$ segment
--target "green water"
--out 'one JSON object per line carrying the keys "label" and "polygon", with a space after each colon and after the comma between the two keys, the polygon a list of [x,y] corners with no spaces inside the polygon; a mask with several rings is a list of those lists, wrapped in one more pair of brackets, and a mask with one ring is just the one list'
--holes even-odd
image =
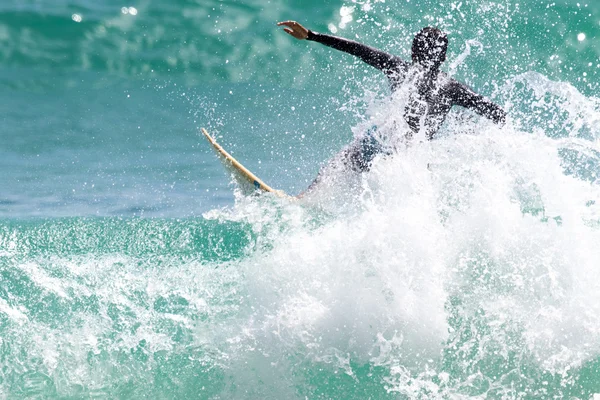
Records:
{"label": "green water", "polygon": [[[598,98],[600,5],[593,2],[491,1],[295,1],[138,0],[131,2],[2,0],[0,8],[0,399],[154,398],[159,399],[421,399],[474,398],[507,399],[594,398],[600,395],[600,145],[600,102]],[[502,129],[463,110],[454,109],[436,141],[409,145],[393,157],[376,159],[372,171],[362,176],[333,176],[319,193],[298,204],[275,198],[235,196],[235,187],[198,131],[206,126],[232,154],[271,185],[293,194],[303,191],[330,157],[376,120],[382,132],[403,118],[398,98],[391,98],[384,76],[359,61],[317,44],[296,41],[275,27],[278,20],[295,19],[310,28],[358,40],[409,59],[412,35],[425,25],[436,25],[450,34],[447,71],[507,109],[509,121]]]}

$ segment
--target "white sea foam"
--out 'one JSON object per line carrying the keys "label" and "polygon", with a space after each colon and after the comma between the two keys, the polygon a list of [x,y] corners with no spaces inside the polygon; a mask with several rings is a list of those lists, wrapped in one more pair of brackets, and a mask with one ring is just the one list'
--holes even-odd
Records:
{"label": "white sea foam", "polygon": [[8,304],[4,299],[0,298],[0,312],[6,315],[13,321],[20,325],[21,325],[28,321],[27,315],[21,310],[16,309]]}
{"label": "white sea foam", "polygon": [[[387,366],[390,370],[389,390],[407,394],[425,390],[454,393],[433,383],[423,366],[440,358],[445,345],[461,340],[460,334],[482,325],[488,333],[467,340],[461,345],[472,350],[473,361],[496,357],[513,358],[552,374],[565,374],[600,355],[600,245],[600,234],[595,204],[600,198],[600,187],[593,178],[584,179],[571,169],[560,150],[571,147],[599,163],[597,153],[599,102],[581,95],[568,84],[554,83],[535,74],[524,74],[503,88],[501,95],[523,100],[525,106],[536,102],[523,96],[529,86],[537,87],[537,97],[569,96],[575,104],[565,103],[567,119],[550,122],[570,130],[571,137],[551,138],[556,134],[532,125],[530,132],[510,122],[502,128],[476,118],[452,115],[438,140],[406,145],[393,157],[378,157],[369,173],[349,178],[333,174],[305,203],[328,211],[331,220],[309,229],[296,204],[284,207],[283,215],[290,215],[287,229],[274,233],[263,218],[273,218],[272,212],[255,213],[261,202],[241,200],[235,212],[249,213],[254,224],[273,241],[271,250],[243,260],[242,265],[254,311],[245,329],[245,337],[280,357],[300,347],[304,357],[328,364],[352,376],[352,362]],[[461,304],[453,309],[465,318],[457,333],[448,312],[452,300]],[[393,111],[383,109],[378,113],[387,119],[389,130],[400,125]],[[471,381],[488,380],[489,384],[500,385],[493,377],[481,375]],[[581,139],[582,130],[591,139]],[[393,99],[383,107],[396,105]]]}
{"label": "white sea foam", "polygon": [[[370,172],[358,176],[331,175],[309,198],[296,203],[272,197],[238,197],[235,208],[213,211],[205,216],[225,226],[237,226],[249,238],[242,254],[223,261],[204,262],[175,256],[109,254],[33,257],[7,263],[43,303],[18,307],[16,299],[0,300],[0,317],[7,316],[11,323],[1,339],[10,342],[15,360],[23,351],[44,366],[45,377],[34,377],[35,382],[51,379],[59,394],[76,396],[78,386],[111,393],[102,383],[138,382],[141,386],[154,378],[154,368],[177,368],[189,366],[194,380],[198,371],[224,384],[223,397],[299,398],[296,388],[307,386],[313,372],[356,380],[372,379],[388,392],[415,398],[427,393],[440,397],[464,397],[465,392],[483,395],[493,389],[514,393],[513,382],[529,382],[532,378],[520,369],[524,366],[537,374],[559,376],[564,387],[573,383],[572,372],[600,356],[600,235],[598,206],[600,187],[586,168],[565,158],[561,149],[573,150],[590,162],[599,162],[596,99],[582,98],[565,85],[544,81],[550,89],[524,97],[537,80],[523,75],[498,93],[511,101],[522,100],[520,114],[547,93],[574,93],[572,102],[585,102],[553,122],[560,132],[574,128],[574,132],[555,139],[547,126],[509,123],[502,128],[459,112],[450,117],[439,139],[395,146],[395,156],[377,157]],[[377,132],[389,136],[403,123],[396,110],[401,97],[374,105],[373,115],[385,122]],[[25,245],[15,234],[7,234],[10,253]],[[182,232],[186,247],[195,244],[194,232]],[[162,249],[163,236],[152,233],[153,249]],[[45,312],[67,317],[46,322]]]}

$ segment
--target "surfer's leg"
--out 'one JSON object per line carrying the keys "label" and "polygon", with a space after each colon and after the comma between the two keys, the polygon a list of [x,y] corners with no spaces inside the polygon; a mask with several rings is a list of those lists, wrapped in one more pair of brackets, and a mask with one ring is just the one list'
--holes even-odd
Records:
{"label": "surfer's leg", "polygon": [[318,184],[321,180],[321,173],[320,171],[317,175],[317,176],[313,181],[307,188],[307,189],[302,192],[295,197],[300,198],[301,198],[305,195],[313,190]]}
{"label": "surfer's leg", "polygon": [[342,150],[335,156],[319,169],[319,171],[316,177],[306,190],[300,193],[297,197],[300,198],[304,196],[317,188],[322,181],[324,177],[331,174],[335,170],[339,171],[341,168],[346,169],[350,166],[348,161],[351,156],[352,150],[352,146],[348,146]]}
{"label": "surfer's leg", "polygon": [[368,171],[374,158],[379,154],[384,153],[383,147],[379,141],[374,135],[378,126],[372,126],[361,139],[356,140],[341,151],[323,167],[320,170],[317,176],[304,192],[300,193],[297,197],[300,198],[317,187],[326,173],[326,169],[338,169],[341,167],[348,172],[356,172],[360,173]]}
{"label": "surfer's leg", "polygon": [[340,165],[343,165],[340,159],[344,159],[348,149],[343,150],[331,159],[324,165],[320,168],[318,173],[316,177],[313,181],[307,188],[296,197],[301,198],[305,195],[316,189],[323,179],[328,173],[331,174],[332,170],[339,168]]}
{"label": "surfer's leg", "polygon": [[378,127],[373,126],[366,132],[364,136],[348,149],[349,150],[346,159],[346,165],[357,172],[365,172],[370,169],[373,159],[384,150],[379,140],[374,135]]}
{"label": "surfer's leg", "polygon": [[341,167],[348,172],[356,172],[360,173],[368,171],[375,156],[383,152],[383,148],[380,142],[374,135],[378,127],[372,126],[361,139],[355,141],[347,146],[328,162],[326,166],[322,167],[314,181],[308,187],[304,192],[300,193],[297,197],[300,198],[317,187],[326,173],[328,169],[338,169]]}

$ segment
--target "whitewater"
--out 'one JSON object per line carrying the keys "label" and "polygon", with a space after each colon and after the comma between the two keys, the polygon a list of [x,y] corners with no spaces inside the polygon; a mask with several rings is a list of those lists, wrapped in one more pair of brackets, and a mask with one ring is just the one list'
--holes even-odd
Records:
{"label": "whitewater", "polygon": [[[285,3],[147,0],[133,4],[77,2],[9,1],[0,6],[0,106],[3,114],[0,149],[0,399],[53,398],[188,399],[491,399],[598,398],[600,394],[600,103],[597,93],[598,49],[594,41],[600,15],[596,4],[474,1],[447,4],[379,1],[309,2],[301,7]],[[434,23],[450,33],[448,73],[500,104],[509,114],[502,127],[456,107],[432,142],[418,135],[407,141],[402,113],[406,91],[391,95],[378,72],[323,48],[291,42],[274,22],[294,17],[314,29],[360,40],[408,58],[410,36],[424,25]],[[295,202],[269,195],[243,196],[198,132],[205,125],[227,150],[270,185],[294,195],[302,192],[339,149],[374,125],[391,154],[377,156],[369,172],[351,175],[333,168],[316,191]]]}

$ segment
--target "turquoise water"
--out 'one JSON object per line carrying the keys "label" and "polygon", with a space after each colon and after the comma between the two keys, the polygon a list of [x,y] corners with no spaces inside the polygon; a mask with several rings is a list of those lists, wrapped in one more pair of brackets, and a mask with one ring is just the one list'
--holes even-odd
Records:
{"label": "turquoise water", "polygon": [[[600,104],[598,97],[600,5],[593,2],[485,1],[284,1],[142,0],[126,2],[3,0],[0,11],[0,398],[355,399],[487,398],[495,399],[596,398],[600,395]],[[398,144],[395,157],[376,159],[371,171],[361,176],[330,175],[319,190],[299,204],[268,196],[241,196],[198,131],[206,126],[232,154],[268,183],[295,195],[305,189],[325,162],[354,137],[375,123],[393,141],[402,122],[403,92],[391,97],[383,76],[352,58],[312,43],[298,42],[278,30],[275,22],[293,18],[313,29],[352,38],[409,58],[411,36],[424,25],[437,25],[451,34],[447,71],[508,109],[509,121],[502,129],[459,108],[453,111],[436,141]]]}

